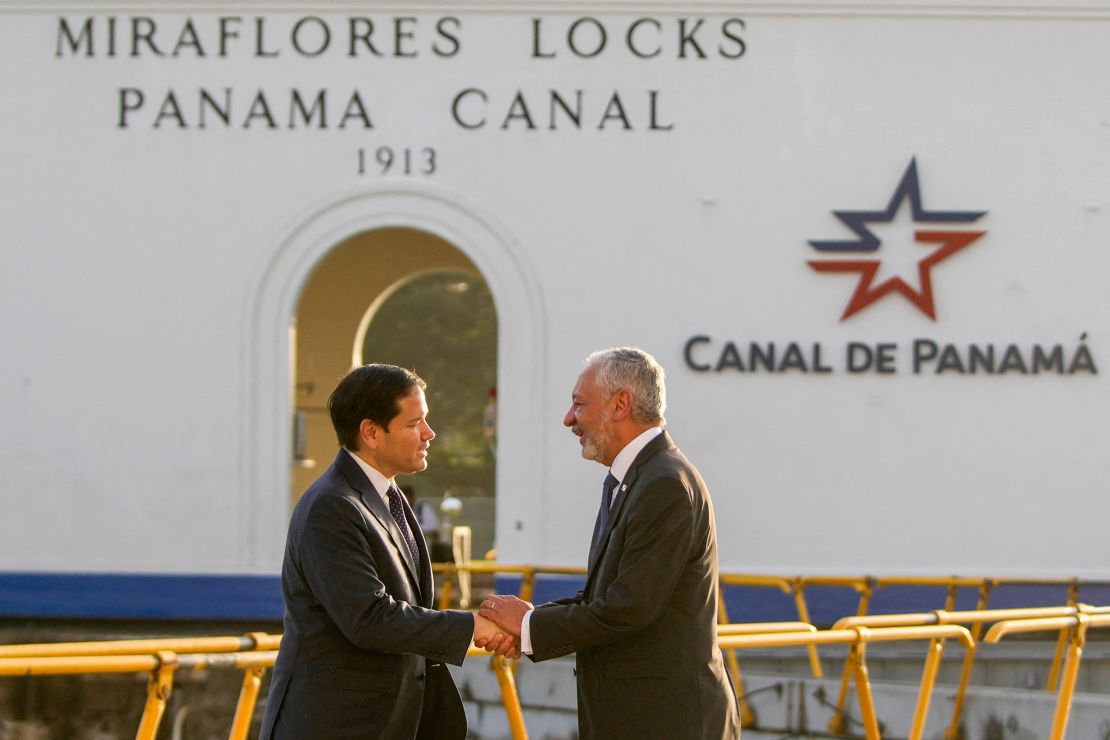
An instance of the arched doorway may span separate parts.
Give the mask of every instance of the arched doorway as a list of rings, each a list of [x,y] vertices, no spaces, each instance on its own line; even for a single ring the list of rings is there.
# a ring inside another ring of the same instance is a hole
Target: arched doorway
[[[235,478],[239,492],[235,514],[241,522],[241,560],[245,571],[272,573],[280,568],[291,506],[290,486],[296,390],[297,334],[311,331],[307,325],[291,326],[305,304],[307,283],[333,252],[348,240],[394,228],[438,237],[424,244],[433,251],[445,246],[454,263],[439,267],[473,267],[483,276],[498,307],[497,394],[497,546],[500,559],[543,561],[542,534],[549,502],[544,493],[544,426],[536,421],[550,417],[545,394],[547,367],[544,292],[515,239],[497,220],[456,192],[433,185],[394,182],[357,190],[316,205],[294,219],[285,238],[258,268],[242,323],[243,361],[240,378],[243,407],[239,455]],[[333,370],[315,366],[311,370],[320,380],[314,391],[313,403],[325,404],[328,391],[318,385],[334,384],[352,363],[350,344],[345,357],[336,356]],[[365,308],[365,291],[356,293],[361,310],[352,309],[348,336],[353,336]],[[372,281],[379,291],[403,278],[405,270],[397,269]],[[336,448],[334,437],[329,438],[330,451],[323,462],[330,462]]]
[[[463,501],[462,515],[454,522],[472,527],[474,551],[480,556],[493,546],[496,484],[494,447],[488,438],[487,409],[497,377],[497,315],[489,289],[476,266],[458,249],[435,235],[411,228],[387,228],[359,233],[341,242],[318,263],[304,285],[294,320],[294,419],[292,497],[294,502],[331,461],[337,448],[325,403],[336,382],[352,365],[383,361],[413,369],[428,382],[429,419],[436,431],[428,471],[398,480],[402,488],[428,503],[434,512],[446,494]]]

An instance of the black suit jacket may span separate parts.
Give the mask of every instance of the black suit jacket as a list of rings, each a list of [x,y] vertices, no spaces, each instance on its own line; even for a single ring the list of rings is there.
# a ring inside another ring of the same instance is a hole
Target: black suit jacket
[[[664,432],[649,442],[634,460],[613,503],[608,524],[591,552],[586,587],[575,598],[540,606],[529,619],[534,660],[544,660],[576,651],[580,737],[586,740],[658,738],[664,740],[736,738],[740,731],[736,695],[716,643],[718,573],[714,515],[708,492],[700,475]]]
[[[307,490],[292,513],[282,571],[282,585],[285,604],[284,635],[274,669],[259,740],[325,740],[331,738],[465,738],[466,721],[458,691],[444,663],[462,664],[473,633],[473,616],[465,611],[434,611],[432,574],[426,545],[410,509],[404,504],[409,527],[420,548],[421,563],[416,565],[388,508],[357,463],[342,449],[330,468]]]

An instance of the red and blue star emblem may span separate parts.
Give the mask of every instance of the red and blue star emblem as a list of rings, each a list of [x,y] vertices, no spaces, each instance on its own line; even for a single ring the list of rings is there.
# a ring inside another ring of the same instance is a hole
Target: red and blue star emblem
[[[875,211],[833,211],[834,215],[859,238],[846,240],[810,240],[808,244],[823,254],[852,256],[848,258],[809,260],[810,268],[822,273],[859,273],[859,281],[840,320],[844,320],[890,293],[899,293],[934,321],[936,316],[932,284],[932,267],[969,246],[987,231],[952,228],[953,224],[971,224],[984,216],[987,211],[927,211],[922,205],[916,160],[912,159],[885,210]],[[880,272],[891,272],[889,267],[884,271],[884,262],[894,262],[893,256],[899,247],[896,239],[880,238],[874,231],[893,228],[903,207],[909,204],[913,244],[904,248],[912,249],[919,245],[934,245],[926,255],[917,260],[914,252],[911,264],[916,263],[916,285],[911,285],[912,275],[908,280],[896,273],[879,280]],[[925,224],[935,224],[937,228],[920,228]]]

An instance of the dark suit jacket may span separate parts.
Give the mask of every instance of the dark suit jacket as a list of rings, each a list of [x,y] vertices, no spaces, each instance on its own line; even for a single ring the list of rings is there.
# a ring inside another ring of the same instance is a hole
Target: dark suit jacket
[[[466,722],[460,696],[444,663],[462,664],[473,633],[473,616],[466,612],[433,610],[433,583],[427,547],[410,509],[405,505],[408,523],[423,558],[417,567],[385,503],[356,462],[342,449],[331,467],[310,487],[293,510],[282,570],[282,585],[285,604],[284,635],[274,669],[259,740],[326,740],[330,738],[418,738],[461,738],[466,736]]]
[[[613,505],[605,531],[591,553],[585,589],[572,599],[539,606],[529,619],[534,660],[542,660],[576,652],[580,736],[586,740],[603,740],[657,738],[664,740],[736,738],[740,731],[736,695],[716,643],[718,573],[714,515],[707,489],[699,473],[664,432],[649,442],[632,463]]]

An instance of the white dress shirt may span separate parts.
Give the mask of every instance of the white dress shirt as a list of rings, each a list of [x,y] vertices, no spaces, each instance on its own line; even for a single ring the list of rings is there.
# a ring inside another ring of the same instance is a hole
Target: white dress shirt
[[[613,475],[617,482],[610,506],[616,503],[619,496],[623,494],[624,490],[621,484],[632,463],[646,445],[663,431],[663,427],[651,427],[643,432],[627,444],[615,457],[609,469],[609,473]],[[529,610],[522,618],[520,647],[523,654],[532,655],[532,648],[530,630],[530,618],[533,610]]]
[[[357,455],[344,447],[344,450],[348,453],[364,472],[367,476],[375,490],[389,509],[388,493],[390,486],[395,487],[394,481],[385,477],[384,474],[373,467]]]

